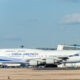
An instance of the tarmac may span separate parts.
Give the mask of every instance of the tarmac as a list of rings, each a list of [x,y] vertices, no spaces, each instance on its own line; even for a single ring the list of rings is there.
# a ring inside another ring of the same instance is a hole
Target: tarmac
[[[63,69],[59,70],[61,69],[57,70],[53,69],[49,70],[39,70],[35,69],[37,70],[32,69],[22,68],[0,68],[0,80],[80,80],[80,69],[74,69],[76,70],[71,69],[73,70],[69,70],[65,69],[67,70],[61,70]]]

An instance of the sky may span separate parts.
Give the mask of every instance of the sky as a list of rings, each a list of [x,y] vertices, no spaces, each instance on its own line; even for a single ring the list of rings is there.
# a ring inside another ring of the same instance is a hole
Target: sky
[[[0,0],[0,48],[18,48],[22,45],[24,45],[26,49],[27,48],[52,48],[57,47],[58,44],[66,44],[70,45],[75,44],[80,44],[80,0]]]

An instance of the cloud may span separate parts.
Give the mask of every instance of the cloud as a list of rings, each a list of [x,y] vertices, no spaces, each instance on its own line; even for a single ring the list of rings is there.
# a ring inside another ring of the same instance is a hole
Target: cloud
[[[80,24],[80,14],[72,14],[68,15],[65,15],[61,21],[60,24]]]

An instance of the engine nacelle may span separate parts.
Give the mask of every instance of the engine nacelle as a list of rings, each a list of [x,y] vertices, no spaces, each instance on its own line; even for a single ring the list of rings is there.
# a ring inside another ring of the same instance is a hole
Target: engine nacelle
[[[46,59],[46,64],[54,64],[55,63],[54,59]]]
[[[30,66],[36,66],[40,64],[41,63],[35,60],[30,60],[29,63]]]

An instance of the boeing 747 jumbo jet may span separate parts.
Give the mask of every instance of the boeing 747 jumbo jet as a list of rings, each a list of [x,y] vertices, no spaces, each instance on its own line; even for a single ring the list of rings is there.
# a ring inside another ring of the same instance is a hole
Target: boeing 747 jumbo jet
[[[52,50],[47,51],[45,50],[31,49],[0,49],[0,61],[2,64],[2,65],[6,63],[14,63],[18,64],[18,63],[32,66],[47,65],[56,65],[56,66],[60,64],[71,63],[75,63],[80,62],[80,51],[78,50],[68,50],[70,51],[66,50],[59,51],[55,50],[51,51]]]

